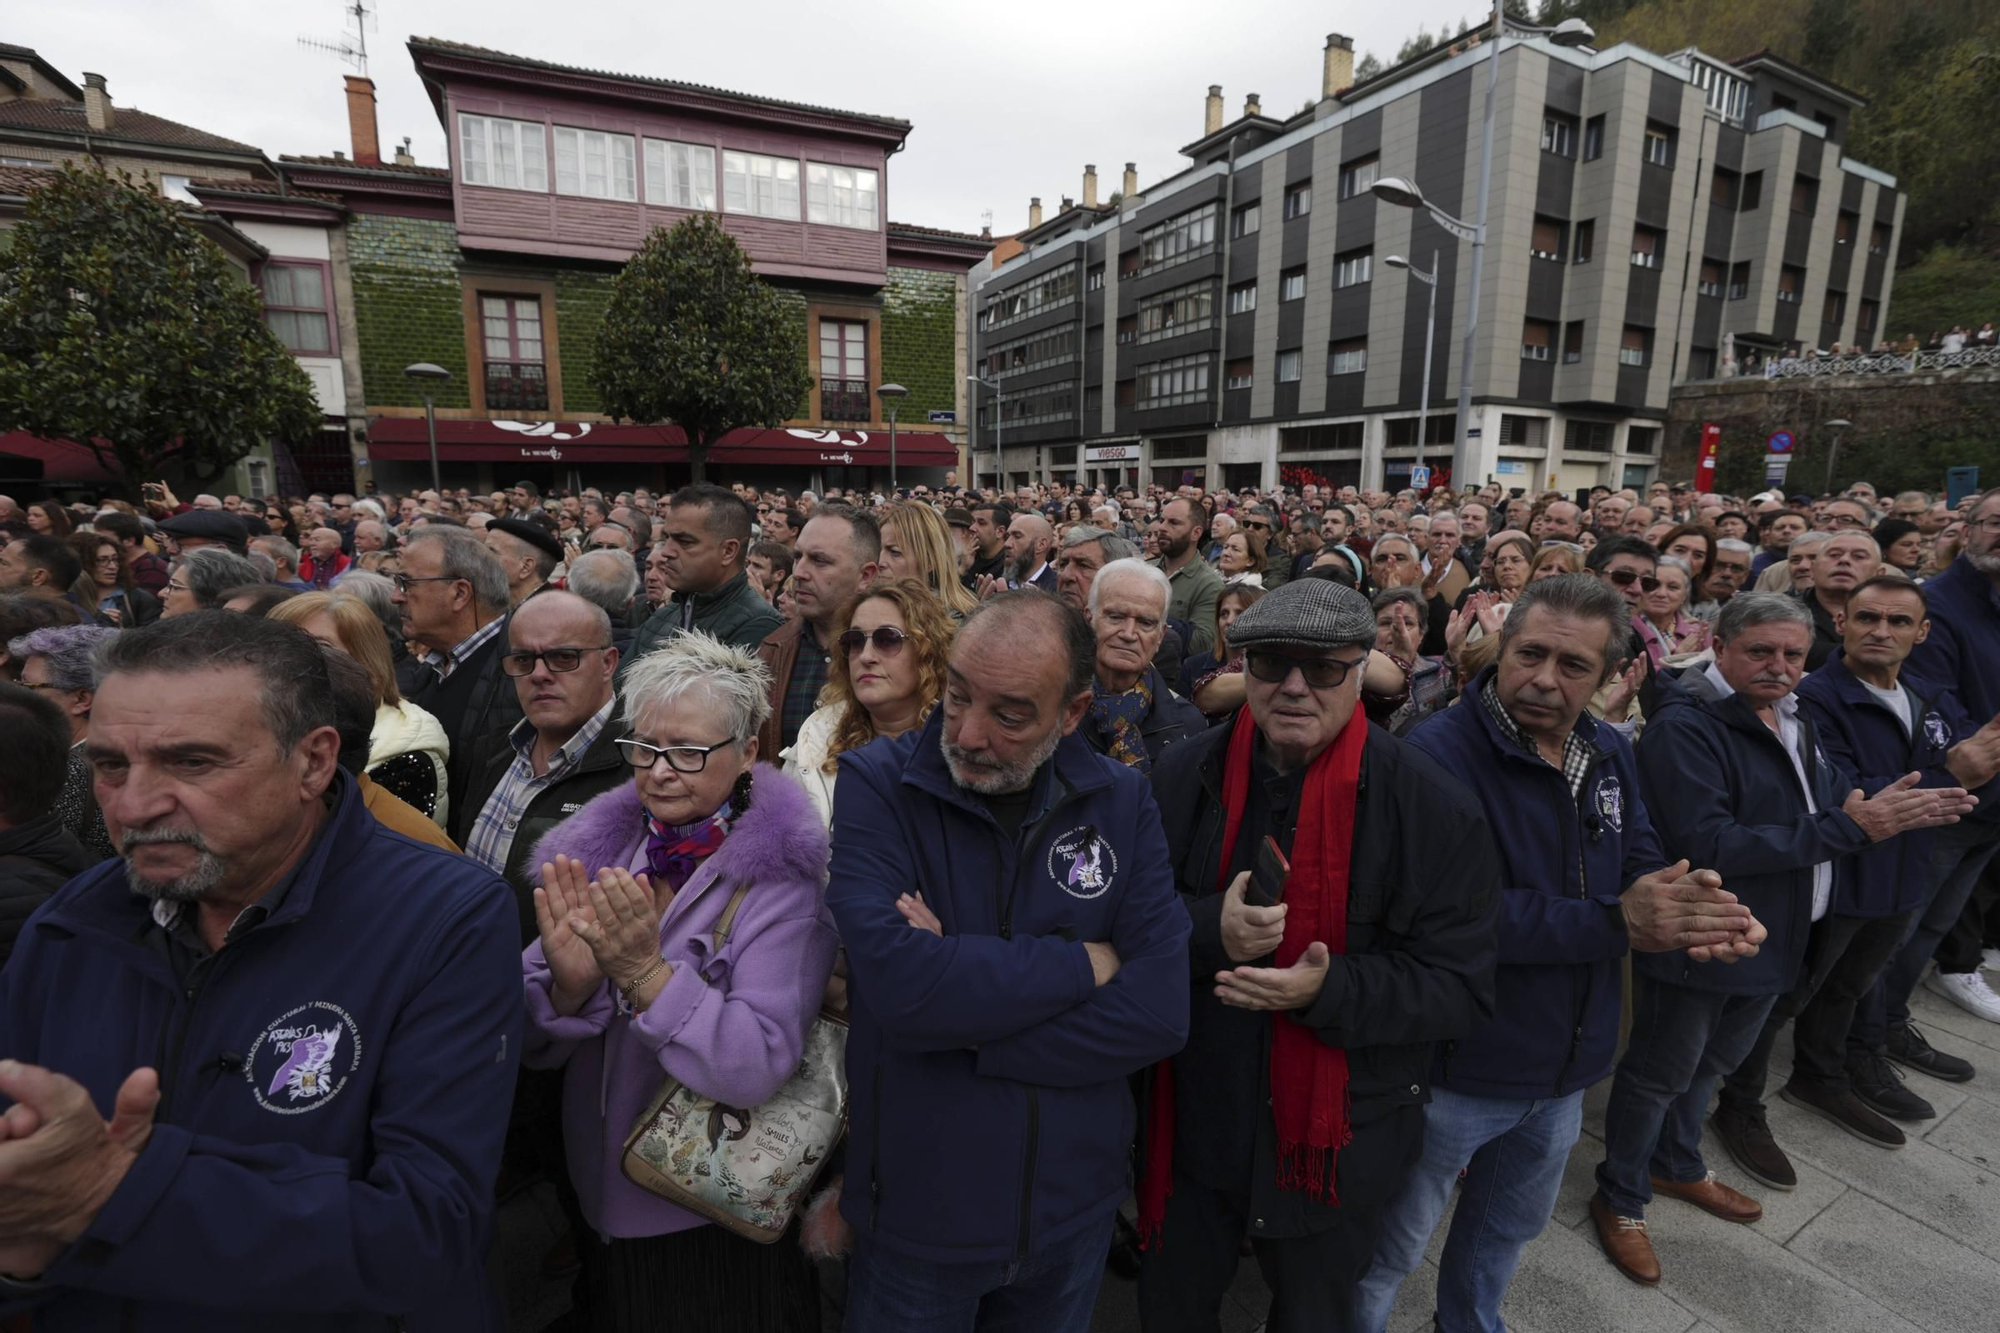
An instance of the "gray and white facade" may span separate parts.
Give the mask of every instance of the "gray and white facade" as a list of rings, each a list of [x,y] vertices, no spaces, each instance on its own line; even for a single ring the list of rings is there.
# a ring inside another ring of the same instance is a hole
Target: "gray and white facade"
[[[1153,187],[1099,207],[1090,171],[1083,203],[1031,221],[1019,254],[973,270],[979,371],[1002,388],[982,396],[975,455],[981,484],[992,483],[997,424],[1005,484],[1036,478],[1103,484],[1273,485],[1283,478],[1397,488],[1417,460],[1449,464],[1471,249],[1421,211],[1386,205],[1367,188],[1377,177],[1408,176],[1439,209],[1469,220],[1475,213],[1489,42],[1463,36],[1353,88],[1351,43],[1328,40],[1322,98],[1286,120],[1265,116],[1253,94],[1238,120],[1222,124],[1220,89],[1210,88],[1205,136],[1183,149],[1193,165]],[[1728,372],[1746,354],[1787,346],[1871,345],[1883,338],[1904,199],[1890,176],[1844,157],[1841,144],[1860,98],[1767,54],[1727,63],[1691,49],[1664,57],[1625,43],[1602,51],[1563,49],[1521,24],[1501,42],[1490,214],[1473,372],[1472,479],[1534,489],[1643,484],[1656,476],[1672,384]],[[1383,261],[1393,255],[1440,272],[1427,430],[1419,425],[1429,288]]]

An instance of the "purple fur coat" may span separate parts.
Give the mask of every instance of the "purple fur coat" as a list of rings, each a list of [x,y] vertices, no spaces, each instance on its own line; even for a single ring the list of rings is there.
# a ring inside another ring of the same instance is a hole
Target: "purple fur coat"
[[[635,1018],[618,1014],[608,981],[574,1016],[558,1016],[550,1000],[551,977],[538,940],[522,955],[528,1020],[524,1061],[530,1068],[564,1068],[563,1120],[567,1159],[585,1216],[601,1237],[655,1236],[701,1225],[703,1220],[627,1182],[620,1169],[623,1141],[667,1073],[717,1100],[746,1108],[768,1100],[796,1068],[833,965],[838,938],[822,896],[829,848],[826,830],[796,780],[765,764],[754,768],[752,800],[723,843],[676,894],[661,924],[661,947],[673,973],[656,1000]],[[597,797],[545,836],[531,860],[537,866],[560,853],[580,860],[593,875],[606,865],[645,870],[643,820],[636,788],[629,783]],[[722,951],[711,957],[713,928],[736,884],[750,885]]]

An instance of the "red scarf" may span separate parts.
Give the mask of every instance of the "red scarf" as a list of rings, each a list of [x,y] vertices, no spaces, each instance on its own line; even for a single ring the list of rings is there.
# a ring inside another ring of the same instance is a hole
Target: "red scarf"
[[[1345,954],[1350,868],[1360,767],[1369,723],[1358,707],[1341,732],[1307,770],[1286,887],[1287,914],[1284,935],[1273,964],[1289,968],[1318,939],[1336,956]],[[1334,1187],[1336,1154],[1350,1139],[1347,1055],[1284,1012],[1274,1012],[1270,1079],[1278,1152],[1277,1185],[1286,1191],[1303,1191],[1316,1202],[1339,1204]],[[1172,1060],[1155,1066],[1139,1200],[1142,1248],[1156,1247],[1171,1187],[1176,1104]],[[1215,893],[1225,892],[1251,780],[1256,727],[1247,705],[1237,715],[1225,762],[1222,797],[1225,820]]]

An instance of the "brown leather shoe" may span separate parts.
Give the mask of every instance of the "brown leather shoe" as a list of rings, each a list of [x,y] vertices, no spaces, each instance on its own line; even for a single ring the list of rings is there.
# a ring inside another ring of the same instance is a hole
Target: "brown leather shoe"
[[[1657,1177],[1650,1178],[1654,1194],[1687,1202],[1725,1221],[1742,1224],[1754,1223],[1762,1218],[1763,1210],[1759,1202],[1718,1181],[1712,1171],[1701,1180],[1690,1182],[1670,1182]]]
[[[1611,1211],[1598,1194],[1590,1201],[1590,1213],[1607,1257],[1616,1269],[1633,1282],[1646,1286],[1657,1286],[1661,1279],[1660,1267],[1643,1220],[1619,1216]]]

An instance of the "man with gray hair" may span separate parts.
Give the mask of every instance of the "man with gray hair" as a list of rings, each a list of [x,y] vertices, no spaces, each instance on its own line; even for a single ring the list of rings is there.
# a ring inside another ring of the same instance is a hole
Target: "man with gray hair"
[[[1775,594],[1737,594],[1716,618],[1714,662],[1682,675],[1683,690],[1665,693],[1637,748],[1643,798],[1666,847],[1719,874],[1723,885],[1769,932],[1758,954],[1726,966],[1663,954],[1639,954],[1633,965],[1633,1027],[1607,1106],[1605,1152],[1590,1210],[1606,1254],[1620,1273],[1643,1285],[1657,1285],[1661,1270],[1646,1229],[1645,1207],[1655,1193],[1668,1193],[1729,1222],[1752,1223],[1763,1215],[1761,1204],[1713,1178],[1701,1155],[1701,1120],[1716,1080],[1733,1072],[1749,1054],[1778,999],[1797,986],[1812,926],[1831,910],[1836,861],[1908,829],[1952,824],[1969,805],[1963,789],[1919,788],[1914,772],[1867,797],[1821,751],[1815,727],[1794,696],[1812,643],[1812,614],[1794,598]],[[1747,1172],[1778,1150],[1761,1113],[1723,1105],[1711,1121],[1718,1138]]]
[[[1715,540],[1713,557],[1698,582],[1695,597],[1688,606],[1687,614],[1694,618],[1712,623],[1725,603],[1748,583],[1755,549],[1749,542],[1735,538],[1722,537]]]
[[[1114,561],[1139,557],[1139,547],[1111,530],[1079,524],[1068,530],[1053,564],[1056,574],[1055,595],[1078,610],[1088,614],[1090,591],[1098,571]],[[1167,622],[1151,664],[1164,682],[1178,682],[1186,654],[1185,639],[1172,621]]]
[[[1148,773],[1164,747],[1204,731],[1207,722],[1200,710],[1172,690],[1153,664],[1167,628],[1166,615],[1172,588],[1161,571],[1135,557],[1116,560],[1098,571],[1088,593],[1088,616],[1097,643],[1091,707],[1081,730],[1093,747],[1126,765]]]
[[[279,586],[301,592],[312,590],[311,585],[299,579],[300,551],[289,540],[274,533],[250,538],[249,549],[252,556],[262,555],[272,562],[274,572],[270,581]]]
[[[641,588],[641,577],[630,552],[620,549],[602,549],[587,552],[569,561],[566,585],[568,590],[604,610],[611,619],[613,634],[623,631],[626,642],[630,642],[633,628],[634,602]]]

